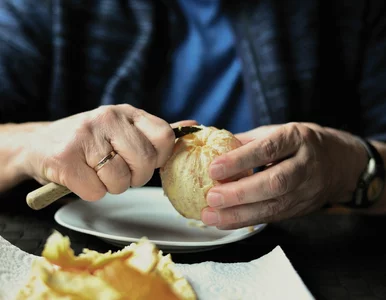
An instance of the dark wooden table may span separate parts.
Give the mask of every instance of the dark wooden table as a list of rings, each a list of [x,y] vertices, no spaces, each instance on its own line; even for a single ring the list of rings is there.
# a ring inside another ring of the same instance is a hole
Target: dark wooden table
[[[342,214],[318,214],[269,225],[260,233],[246,240],[225,246],[211,251],[185,254],[173,254],[173,261],[180,263],[193,263],[211,260],[221,262],[244,262],[258,258],[272,250],[275,246],[280,245],[307,286],[317,299],[356,299],[365,300],[386,299],[386,246],[385,242],[386,216],[373,217]],[[0,216],[0,235],[22,249],[33,254],[40,255],[47,237],[55,229],[70,237],[75,252],[79,252],[85,247],[103,252],[117,249],[95,237],[72,231],[62,227],[55,222],[53,218],[54,213],[66,200],[60,202],[40,211],[31,211],[24,202],[25,194],[19,193],[19,195],[6,195],[0,198],[1,203]]]

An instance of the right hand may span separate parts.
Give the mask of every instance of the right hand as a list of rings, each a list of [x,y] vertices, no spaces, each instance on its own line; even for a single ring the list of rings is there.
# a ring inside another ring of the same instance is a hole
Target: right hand
[[[165,121],[146,112],[126,104],[119,105],[103,106],[96,109],[59,120],[40,127],[29,134],[28,143],[24,157],[24,172],[42,184],[49,182],[54,182],[65,186],[84,200],[92,201],[99,200],[108,192],[112,194],[119,194],[131,187],[137,187],[146,184],[151,178],[155,169],[161,167],[171,154],[175,141],[175,136],[170,125]],[[102,158],[109,154],[113,150],[118,154],[98,171],[93,170]],[[196,124],[194,121],[185,121],[178,125]]]

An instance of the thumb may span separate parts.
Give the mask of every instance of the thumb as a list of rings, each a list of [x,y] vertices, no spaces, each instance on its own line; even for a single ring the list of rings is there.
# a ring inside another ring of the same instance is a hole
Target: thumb
[[[193,120],[183,120],[170,124],[171,127],[174,128],[181,126],[193,126],[198,125],[197,121]]]

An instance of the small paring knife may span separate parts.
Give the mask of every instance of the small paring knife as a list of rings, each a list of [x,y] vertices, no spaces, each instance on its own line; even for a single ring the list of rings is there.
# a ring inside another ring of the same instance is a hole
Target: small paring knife
[[[173,130],[175,134],[176,138],[179,138],[188,134],[190,134],[201,130],[202,129],[201,127],[193,126],[179,126],[181,127],[173,128]]]
[[[39,210],[51,204],[57,200],[71,193],[71,192],[67,187],[51,182],[29,193],[26,198],[26,201],[29,207],[35,210]],[[181,126],[173,129],[174,133],[175,133],[176,139],[188,134],[194,133],[202,129],[202,128],[195,126]]]

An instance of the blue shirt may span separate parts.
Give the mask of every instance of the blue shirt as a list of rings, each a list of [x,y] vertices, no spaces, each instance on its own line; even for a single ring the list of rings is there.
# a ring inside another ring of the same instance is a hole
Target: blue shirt
[[[257,1],[222,1],[225,10],[233,16],[230,20],[235,33],[239,56],[243,62],[243,75],[246,93],[255,126],[294,121],[314,122],[324,126],[344,129],[359,135],[386,141],[386,13],[384,0],[335,0],[333,7],[321,0],[304,0],[280,1],[261,0]],[[162,1],[134,0],[127,1],[105,0],[83,1],[79,0],[42,1],[36,6],[36,0],[0,0],[0,123],[54,120],[91,109],[103,104],[129,103],[140,108],[151,99],[156,107],[161,101],[154,97],[154,86],[158,83],[148,82],[147,75],[157,73],[151,60],[157,26],[155,19],[164,15],[156,6]],[[194,117],[205,124],[215,118],[215,124],[226,123],[224,110],[213,113],[213,109],[231,109],[235,114],[228,119],[237,120],[239,106],[233,110],[231,103],[243,102],[243,92],[237,97],[229,97],[230,93],[224,91],[227,86],[219,85],[232,64],[221,58],[223,69],[213,69],[222,75],[213,78],[204,72],[198,73],[211,81],[211,90],[200,82],[199,89],[193,91],[194,84],[183,85],[184,89],[191,90],[192,106],[204,101],[203,95],[220,88],[228,98],[226,102],[219,96],[215,99],[217,108],[211,108],[210,116],[204,118],[207,114],[206,99],[202,109],[195,108],[191,114],[176,115],[177,107],[167,111],[168,119]],[[205,28],[205,35],[211,48],[202,41],[198,45],[206,45],[204,53],[220,59],[207,50],[221,45],[228,36],[219,31],[211,30],[225,18],[216,10],[200,9],[199,20],[213,20]],[[192,14],[188,21],[189,28],[187,37],[174,54],[180,53],[191,39]],[[188,80],[192,70],[184,69],[183,80]],[[202,61],[211,62],[200,55],[199,66],[203,68]],[[209,19],[207,11],[218,12]],[[213,64],[205,64],[205,70],[209,68]],[[194,28],[201,28],[196,21]],[[171,97],[164,105],[170,105]],[[174,62],[174,70],[179,69]],[[199,100],[193,99],[193,93]]]
[[[179,4],[187,22],[187,30],[186,35],[173,54],[170,73],[164,91],[161,112],[161,117],[171,122],[183,119],[196,119],[200,124],[209,125],[214,125],[231,131],[235,133],[252,129],[252,121],[242,81],[241,64],[236,52],[234,32],[228,19],[222,10],[221,1],[213,0],[178,0]]]

